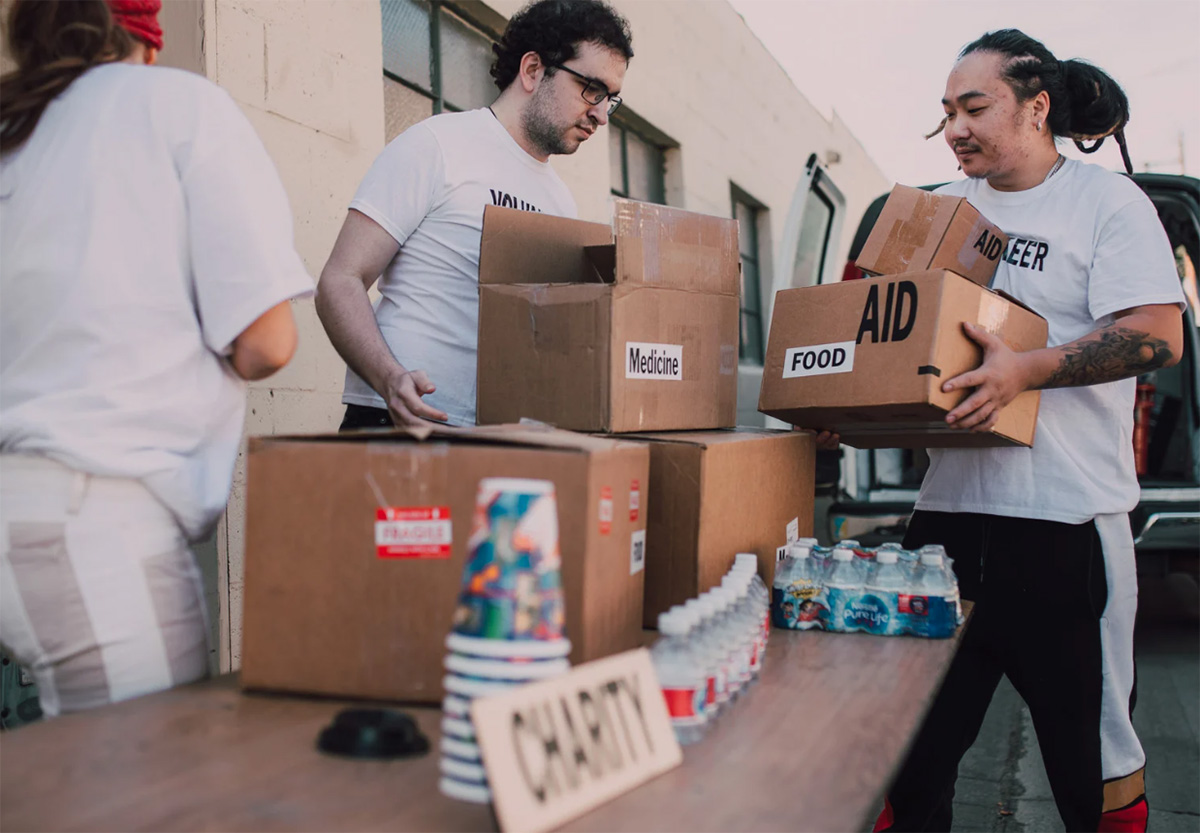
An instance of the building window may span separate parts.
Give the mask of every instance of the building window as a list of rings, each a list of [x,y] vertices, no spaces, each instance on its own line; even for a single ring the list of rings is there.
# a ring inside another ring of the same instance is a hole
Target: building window
[[[461,111],[487,106],[495,99],[497,92],[490,74],[495,33],[471,20],[443,0],[381,0],[387,141],[423,117],[447,111]]]
[[[763,265],[759,240],[759,228],[765,214],[763,205],[736,187],[731,186],[733,215],[738,224],[741,267],[740,312],[740,335],[739,358],[742,363],[762,366],[764,359],[762,308],[761,275]]]
[[[802,217],[799,239],[793,269],[791,286],[796,287],[812,286],[821,283],[833,225],[834,207],[832,200],[816,186],[808,191]]]
[[[613,178],[611,190],[613,195],[646,202],[665,204],[665,152],[667,148],[644,137],[627,125],[610,120],[608,128],[610,148],[610,167]]]

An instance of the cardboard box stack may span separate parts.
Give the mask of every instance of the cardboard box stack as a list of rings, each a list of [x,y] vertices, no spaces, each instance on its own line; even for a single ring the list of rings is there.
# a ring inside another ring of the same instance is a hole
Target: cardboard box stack
[[[247,688],[434,703],[443,697],[445,643],[461,585],[478,483],[488,476],[552,480],[557,496],[567,633],[576,665],[635,647],[658,612],[719,582],[738,552],[754,552],[768,586],[779,547],[812,529],[813,438],[797,432],[729,431],[736,423],[739,306],[739,252],[736,221],[618,199],[613,226],[488,207],[481,246],[477,428],[437,430],[423,442],[401,431],[255,439],[250,446],[241,682]]]
[[[796,425],[839,432],[844,443],[861,448],[1032,446],[1040,397],[1037,391],[1024,392],[1004,408],[995,427],[984,434],[949,428],[944,418],[970,391],[942,392],[943,382],[980,365],[983,350],[963,332],[962,322],[971,322],[1004,339],[1016,351],[1044,348],[1047,338],[1046,321],[1016,300],[987,288],[1008,238],[963,199],[896,186],[856,262],[866,272],[883,273],[880,277],[781,291],[776,295],[758,410]]]
[[[737,221],[632,201],[615,200],[613,226],[490,207],[486,209],[480,259],[478,418],[483,423],[532,419],[579,431],[617,432],[648,445],[652,461],[640,511],[649,511],[644,623],[653,627],[658,613],[717,584],[739,552],[755,552],[764,581],[770,584],[777,550],[792,536],[811,532],[814,478],[812,437],[791,431],[718,431],[736,425],[739,292],[739,250]]]

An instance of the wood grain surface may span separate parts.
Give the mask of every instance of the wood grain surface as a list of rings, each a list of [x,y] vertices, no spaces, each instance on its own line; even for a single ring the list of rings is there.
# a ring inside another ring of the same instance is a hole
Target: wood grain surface
[[[468,831],[496,829],[490,809],[446,799],[437,790],[440,710],[408,707],[431,742],[431,753],[415,760],[387,762],[354,761],[323,755],[314,748],[317,734],[346,702],[241,693],[232,675],[76,715],[63,717],[0,735],[0,830],[354,830]],[[957,641],[773,631],[761,680],[734,704],[702,742],[685,748],[683,765],[570,823],[565,829],[583,831],[868,830],[887,786],[952,657]]]

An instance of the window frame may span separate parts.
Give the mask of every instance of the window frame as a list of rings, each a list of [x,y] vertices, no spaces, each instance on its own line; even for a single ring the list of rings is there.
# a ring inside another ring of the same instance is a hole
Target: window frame
[[[666,142],[631,124],[629,119],[614,116],[609,122],[608,129],[620,131],[620,189],[610,184],[610,195],[624,199],[637,199],[629,195],[629,164],[628,139],[630,134],[656,152],[660,163],[658,173],[658,181],[662,202],[648,201],[654,204],[667,205],[667,152],[673,148],[678,147],[677,143]],[[623,104],[621,112],[624,113],[627,107]]]
[[[739,297],[739,365],[761,367],[765,364],[766,328],[762,290],[764,261],[761,240],[760,227],[768,210],[767,206],[731,181],[730,185],[731,215],[737,222],[739,204],[750,212],[751,239],[750,244],[753,253],[750,258],[755,268],[754,287],[746,287],[746,296],[753,294],[754,309],[747,308],[745,297]],[[758,319],[758,336],[753,355],[743,355],[742,350],[745,340],[741,331],[743,317],[750,314]],[[747,258],[739,244],[739,263],[741,267],[741,284],[746,285],[746,274],[744,263]],[[739,239],[742,225],[739,223]]]
[[[462,3],[445,0],[426,0],[429,4],[429,31],[430,87],[426,88],[419,83],[411,81],[384,67],[382,71],[385,77],[431,100],[433,116],[446,112],[462,112],[462,107],[445,100],[442,75],[442,50],[441,33],[442,13],[450,13],[468,28],[473,30],[494,45],[502,36],[493,24],[484,21],[464,8]],[[499,22],[504,20],[497,15]],[[380,0],[381,4],[388,0]]]

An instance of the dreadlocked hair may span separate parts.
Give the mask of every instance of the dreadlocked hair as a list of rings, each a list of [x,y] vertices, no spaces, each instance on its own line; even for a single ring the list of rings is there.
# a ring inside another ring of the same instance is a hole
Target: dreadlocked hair
[[[975,52],[989,52],[1004,56],[1002,75],[1021,104],[1045,90],[1051,101],[1046,123],[1052,135],[1071,139],[1083,153],[1094,153],[1110,135],[1117,141],[1127,173],[1133,171],[1124,136],[1124,129],[1130,118],[1128,98],[1119,84],[1108,74],[1091,63],[1076,59],[1060,61],[1039,41],[1016,29],[1004,29],[987,33],[965,46],[959,54],[959,59]]]
[[[132,37],[114,22],[105,0],[14,0],[7,23],[8,46],[18,68],[0,77],[0,155],[16,149],[32,134],[48,104],[65,90],[87,70],[99,64],[123,60],[133,51]]]

